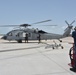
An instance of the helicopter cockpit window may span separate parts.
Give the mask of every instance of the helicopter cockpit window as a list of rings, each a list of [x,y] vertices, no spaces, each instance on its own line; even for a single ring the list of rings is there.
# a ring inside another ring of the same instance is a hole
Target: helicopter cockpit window
[[[12,33],[11,32],[6,35],[12,36]]]
[[[19,37],[19,33],[17,33],[16,37]]]

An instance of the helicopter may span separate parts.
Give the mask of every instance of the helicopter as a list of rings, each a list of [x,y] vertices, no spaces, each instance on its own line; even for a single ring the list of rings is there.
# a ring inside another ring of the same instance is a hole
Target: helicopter
[[[64,31],[64,33],[62,34],[49,33],[45,31],[41,30],[37,29],[39,28],[35,29],[33,28],[31,29],[27,27],[32,25],[28,24],[22,24],[18,26],[18,25],[9,25],[5,26],[7,25],[2,26],[4,25],[0,26],[1,27],[7,27],[12,26],[10,27],[15,26],[17,26],[20,28],[16,29],[10,31],[1,38],[2,39],[10,41],[14,40],[18,42],[18,43],[22,43],[23,40],[25,40],[25,35],[27,32],[28,36],[28,40],[38,40],[39,33],[41,35],[40,39],[41,37],[41,40],[46,40],[50,39],[48,40],[55,39],[56,39],[60,41],[61,42],[63,41],[59,39],[67,37],[70,35],[71,30],[73,27],[73,25],[72,25],[75,21],[76,20],[72,21],[73,22],[69,24],[67,21],[65,21],[68,26]],[[43,21],[34,23],[32,24],[36,24],[50,21],[52,20],[47,20]]]

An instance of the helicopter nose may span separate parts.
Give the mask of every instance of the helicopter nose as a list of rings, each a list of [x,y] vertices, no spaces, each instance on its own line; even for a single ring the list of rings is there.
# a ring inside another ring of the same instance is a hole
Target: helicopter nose
[[[4,37],[0,38],[6,40],[7,38],[7,36],[2,36]]]

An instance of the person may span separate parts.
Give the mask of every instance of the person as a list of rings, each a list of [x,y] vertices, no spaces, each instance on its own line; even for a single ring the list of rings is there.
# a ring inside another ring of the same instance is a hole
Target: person
[[[25,36],[25,44],[27,42],[28,44],[28,33],[26,33]]]
[[[41,41],[41,35],[39,33],[38,40],[40,44]]]
[[[72,59],[74,59],[74,63],[75,63],[73,68],[70,68],[70,70],[76,72],[76,32],[76,28],[75,26],[73,33],[72,31],[72,35],[74,42],[74,55],[75,57]]]

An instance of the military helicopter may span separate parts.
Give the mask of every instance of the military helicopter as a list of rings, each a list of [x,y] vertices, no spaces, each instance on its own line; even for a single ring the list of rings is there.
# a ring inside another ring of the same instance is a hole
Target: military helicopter
[[[0,39],[2,39],[11,41],[14,40],[18,42],[18,43],[22,43],[23,40],[25,40],[25,35],[27,32],[28,36],[28,40],[38,40],[39,33],[41,35],[40,39],[41,37],[41,40],[56,39],[58,39],[61,43],[61,40],[59,39],[66,37],[70,35],[71,29],[73,28],[72,24],[76,21],[74,20],[73,22],[69,24],[67,21],[65,21],[68,26],[64,31],[64,33],[62,35],[60,34],[49,33],[42,30],[37,29],[39,28],[35,29],[33,28],[31,29],[26,27],[31,26],[30,24],[24,24],[18,25],[20,26],[16,25],[9,25],[5,26],[7,25],[2,26],[4,25],[0,26],[1,27],[9,27],[10,26],[10,27],[14,26],[18,26],[18,27],[18,29],[15,29],[10,31],[5,35]],[[36,24],[50,21],[52,20],[47,20],[43,21],[34,23],[32,24]]]

